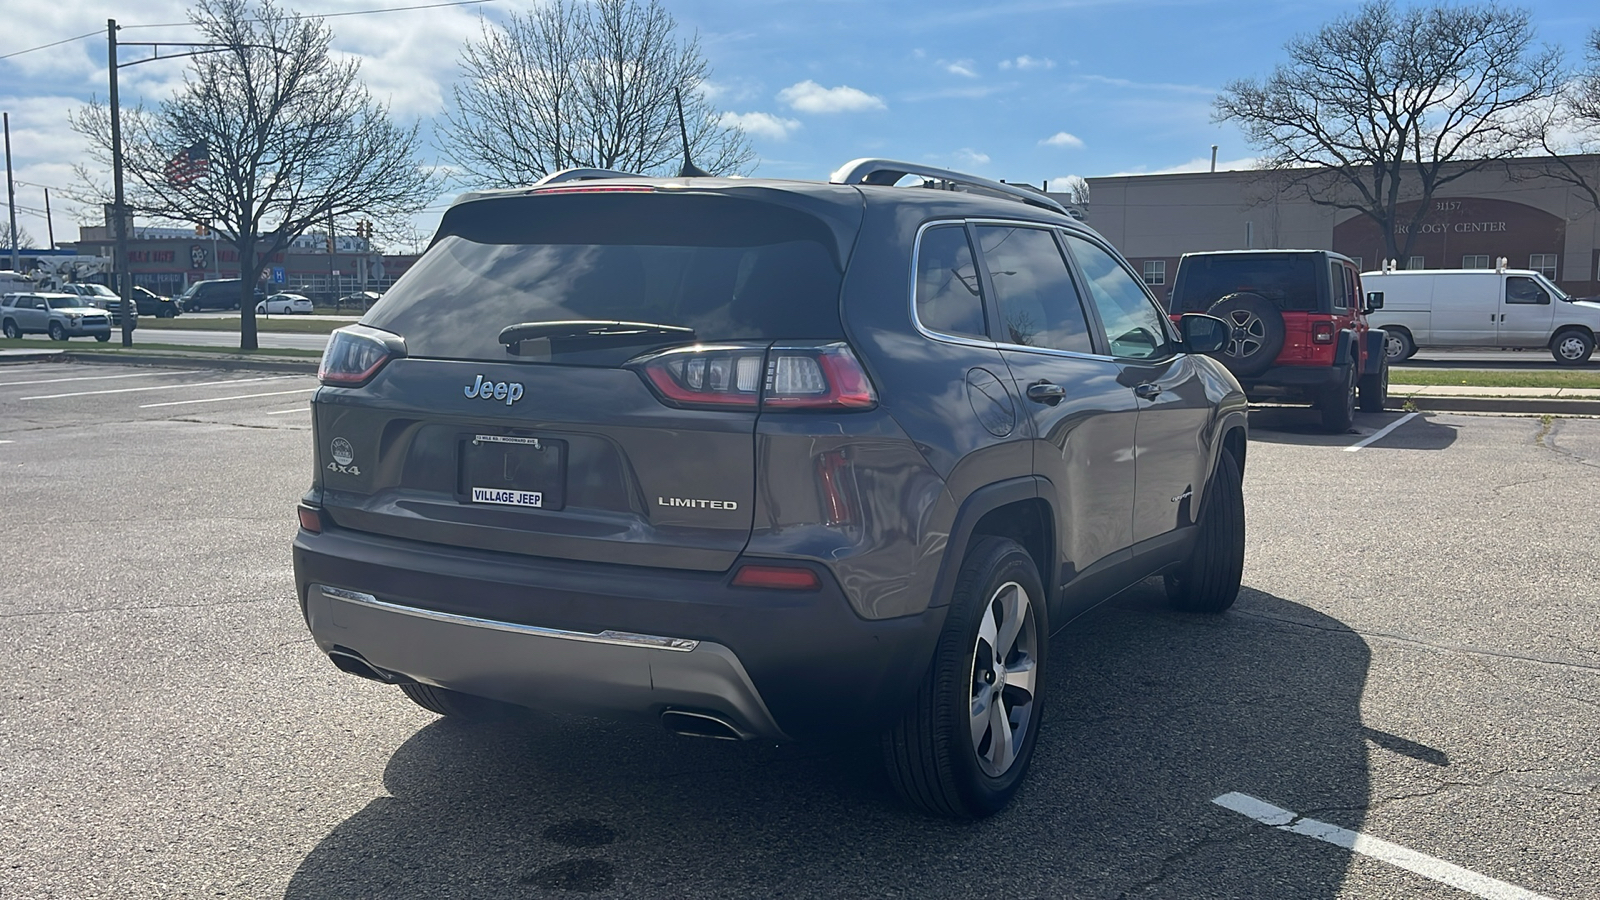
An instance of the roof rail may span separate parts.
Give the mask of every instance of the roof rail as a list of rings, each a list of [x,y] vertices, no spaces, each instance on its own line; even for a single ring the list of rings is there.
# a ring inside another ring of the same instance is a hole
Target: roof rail
[[[544,186],[574,181],[616,178],[638,178],[643,176],[632,173],[602,169],[577,167],[551,173],[537,181],[534,186]]]
[[[1072,215],[1065,206],[1039,191],[945,169],[907,162],[872,158],[862,158],[848,162],[830,175],[830,184],[858,184],[891,186],[907,175],[915,175],[949,184],[969,191],[1021,202],[1069,216]]]

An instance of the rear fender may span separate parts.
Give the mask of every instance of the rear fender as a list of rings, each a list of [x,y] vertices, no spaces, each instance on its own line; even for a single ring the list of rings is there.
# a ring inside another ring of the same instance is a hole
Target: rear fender
[[[1372,328],[1366,333],[1366,353],[1362,370],[1362,374],[1378,374],[1381,370],[1382,366],[1387,354],[1386,348],[1387,332],[1382,329]]]

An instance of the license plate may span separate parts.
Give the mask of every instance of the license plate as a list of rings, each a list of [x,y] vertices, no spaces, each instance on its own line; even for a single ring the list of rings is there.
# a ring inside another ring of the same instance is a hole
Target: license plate
[[[564,506],[566,442],[562,441],[520,436],[465,434],[460,443],[460,475],[458,486],[461,498],[469,503],[551,510],[559,510]]]

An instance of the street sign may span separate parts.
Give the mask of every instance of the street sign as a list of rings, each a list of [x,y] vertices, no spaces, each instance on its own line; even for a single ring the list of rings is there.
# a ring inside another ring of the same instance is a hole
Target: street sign
[[[337,277],[341,275],[341,270],[335,269],[331,271],[331,276]]]
[[[271,282],[275,284],[286,284],[286,268],[282,266],[273,266],[271,273]]]

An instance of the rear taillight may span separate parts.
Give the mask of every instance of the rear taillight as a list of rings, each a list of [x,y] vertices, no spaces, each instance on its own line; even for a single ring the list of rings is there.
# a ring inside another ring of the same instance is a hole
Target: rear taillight
[[[367,326],[355,325],[334,331],[326,347],[319,368],[318,377],[321,384],[348,387],[354,387],[367,383],[389,360],[405,355],[404,341],[399,336]]]
[[[864,370],[847,345],[837,343],[814,347],[774,347],[768,352],[767,377],[762,398],[762,408],[789,409],[870,409],[876,405],[875,394]]]
[[[1312,323],[1312,338],[1315,343],[1324,344],[1332,343],[1334,339],[1334,323],[1326,321],[1320,321]]]
[[[867,375],[850,349],[842,343],[813,346],[762,347],[758,346],[694,346],[665,351],[641,360],[636,366],[666,404],[686,408],[738,408],[776,410],[854,410],[874,408],[877,400]]]

